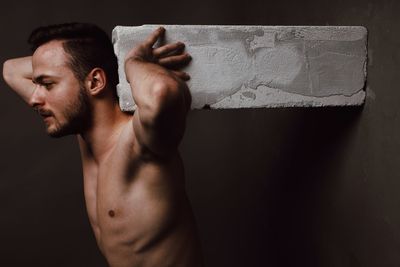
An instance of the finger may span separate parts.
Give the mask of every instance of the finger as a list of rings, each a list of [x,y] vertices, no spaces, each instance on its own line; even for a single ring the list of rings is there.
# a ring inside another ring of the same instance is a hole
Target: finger
[[[152,32],[149,37],[145,40],[144,44],[147,46],[152,47],[157,41],[165,32],[165,28],[161,27],[159,27],[159,28]]]
[[[190,79],[190,75],[185,72],[181,71],[172,71],[173,73],[181,79],[185,81],[191,80]]]
[[[178,52],[182,51],[185,46],[184,43],[180,42],[178,42],[176,43],[168,44],[161,47],[157,48],[153,50],[153,55],[157,57],[164,57],[162,56],[170,55],[172,52],[180,53]]]
[[[161,65],[165,67],[168,67],[181,66],[188,63],[191,59],[191,57],[189,54],[185,53],[181,55],[170,56],[163,58],[159,59],[158,62]]]

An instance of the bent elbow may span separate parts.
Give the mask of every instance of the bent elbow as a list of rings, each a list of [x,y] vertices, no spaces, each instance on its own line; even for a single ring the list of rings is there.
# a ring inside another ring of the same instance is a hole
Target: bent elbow
[[[2,73],[4,81],[5,81],[8,85],[11,78],[12,74],[11,67],[12,64],[10,60],[6,60],[3,64],[3,73]]]
[[[176,105],[180,103],[180,101],[183,101],[183,90],[186,90],[185,86],[186,87],[187,87],[186,83],[180,82],[173,79],[157,83],[153,86],[152,94],[158,105],[163,106],[167,106]]]

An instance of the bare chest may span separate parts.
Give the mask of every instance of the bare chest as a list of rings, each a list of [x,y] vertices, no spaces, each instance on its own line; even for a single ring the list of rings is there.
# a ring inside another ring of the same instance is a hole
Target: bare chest
[[[119,160],[111,158],[99,164],[90,164],[84,165],[84,192],[86,205],[89,218],[93,228],[100,230],[99,216],[106,215],[102,213],[107,213],[108,216],[114,217],[115,213],[114,206],[122,200],[123,200],[128,185],[128,181],[131,176],[127,170],[129,169],[129,165],[123,162],[123,158]]]
[[[145,226],[153,225],[156,228],[160,226],[156,224],[169,224],[165,221],[182,201],[181,199],[184,195],[183,166],[180,158],[175,159],[167,163],[144,162],[139,159],[129,159],[113,156],[99,166],[95,171],[87,173],[84,178],[84,183],[85,197],[88,215],[98,243],[113,243],[112,239],[119,240],[125,238],[134,239]]]

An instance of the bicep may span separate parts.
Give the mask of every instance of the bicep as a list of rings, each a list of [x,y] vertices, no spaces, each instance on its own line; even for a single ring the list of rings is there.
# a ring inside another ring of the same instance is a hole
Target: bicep
[[[176,150],[183,136],[185,128],[186,122],[187,108],[183,102],[171,107],[158,115],[154,120],[141,120],[140,109],[136,110],[132,120],[133,129],[137,145],[140,154],[151,154],[159,156],[165,156]]]
[[[3,67],[3,77],[6,82],[24,101],[28,103],[31,96],[34,90],[34,84],[31,78],[32,74],[32,70],[31,57],[24,57],[22,58],[11,59],[4,62]]]

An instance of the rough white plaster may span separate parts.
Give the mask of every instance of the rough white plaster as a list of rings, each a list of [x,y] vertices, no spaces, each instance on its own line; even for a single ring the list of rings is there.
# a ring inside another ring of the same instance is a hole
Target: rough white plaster
[[[326,106],[361,105],[365,99],[364,87],[366,76],[367,48],[367,32],[364,27],[352,26],[223,26],[185,25],[163,25],[166,29],[165,42],[183,41],[186,45],[186,49],[193,57],[192,63],[184,69],[192,76],[188,83],[192,96],[192,108],[201,108],[207,105],[213,108],[281,107],[298,106]],[[125,54],[135,45],[145,39],[159,25],[145,25],[136,27],[126,27],[118,26],[114,28],[112,36],[115,52],[118,58],[120,83],[117,87],[121,109],[131,112],[134,108],[130,87],[126,80],[124,69]]]

